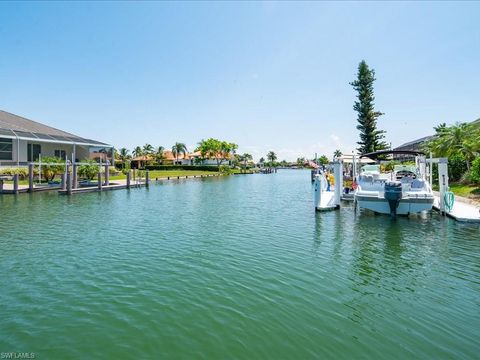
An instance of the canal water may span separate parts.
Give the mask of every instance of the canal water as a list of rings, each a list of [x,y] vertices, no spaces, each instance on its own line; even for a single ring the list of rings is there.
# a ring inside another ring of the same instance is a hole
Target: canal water
[[[129,358],[242,359],[387,358],[392,359],[433,358],[478,359],[480,352],[480,226],[453,222],[435,213],[393,221],[388,217],[354,212],[348,205],[339,211],[314,214],[309,171],[284,170],[276,174],[172,181],[141,189],[85,194],[68,197],[55,194],[41,194],[0,197],[0,352],[34,352],[37,359]]]

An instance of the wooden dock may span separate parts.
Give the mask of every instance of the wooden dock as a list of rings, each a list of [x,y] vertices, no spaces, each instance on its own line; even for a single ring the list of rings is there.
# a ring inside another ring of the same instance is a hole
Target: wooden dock
[[[106,191],[133,188],[148,187],[145,177],[139,180],[131,180],[129,186],[127,179],[109,180],[108,186],[102,179],[102,185],[98,186],[98,181],[92,183],[88,186],[79,186],[71,188],[70,193],[71,194]],[[32,191],[30,191],[30,185],[25,185],[17,184],[17,189],[15,189],[15,185],[10,182],[3,182],[0,190],[0,194],[14,194],[34,192],[55,191],[62,195],[69,194],[68,185],[63,187],[59,184],[42,185],[36,184],[32,184]],[[224,174],[215,173],[217,174],[186,175],[180,176],[158,177],[154,179],[157,182],[164,182],[174,180],[207,178],[214,177],[219,177]],[[150,184],[153,179],[149,179]]]

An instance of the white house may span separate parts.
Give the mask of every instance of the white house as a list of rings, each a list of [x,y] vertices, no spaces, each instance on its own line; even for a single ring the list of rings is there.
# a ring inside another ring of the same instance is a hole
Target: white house
[[[0,110],[0,166],[24,166],[33,161],[38,161],[40,157],[53,156],[78,161],[86,159],[107,160],[113,163],[113,146],[95,140],[87,139],[81,137],[4,111]]]

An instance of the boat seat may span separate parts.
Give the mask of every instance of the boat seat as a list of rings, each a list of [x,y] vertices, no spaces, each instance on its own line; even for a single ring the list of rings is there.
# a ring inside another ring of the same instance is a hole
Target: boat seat
[[[411,189],[423,189],[425,185],[425,184],[424,180],[416,179],[414,179],[411,184]]]
[[[373,183],[373,179],[374,180],[372,175],[363,175],[363,181],[366,182]]]

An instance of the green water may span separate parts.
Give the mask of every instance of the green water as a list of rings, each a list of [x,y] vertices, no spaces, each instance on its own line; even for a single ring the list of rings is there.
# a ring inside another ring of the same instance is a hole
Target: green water
[[[354,213],[348,206],[339,211],[319,214],[314,213],[309,173],[305,171],[282,171],[277,174],[167,182],[150,188],[86,194],[69,197],[53,194],[41,194],[0,197],[0,352],[34,352],[37,359],[153,359],[170,358],[193,359],[311,359],[315,358],[478,359],[480,352],[480,226],[456,223],[435,213],[392,221],[388,217]]]

